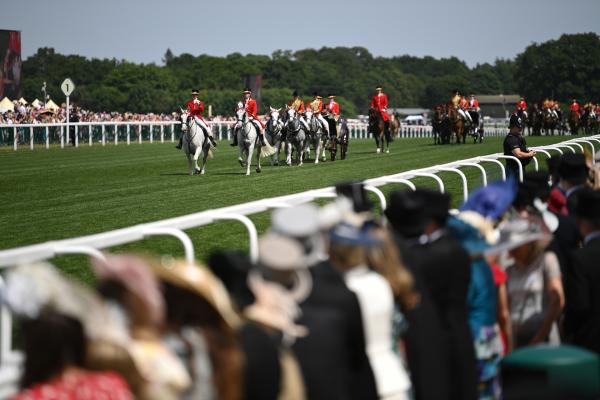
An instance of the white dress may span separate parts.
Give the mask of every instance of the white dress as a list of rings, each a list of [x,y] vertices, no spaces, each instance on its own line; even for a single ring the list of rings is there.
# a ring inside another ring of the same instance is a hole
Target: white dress
[[[366,343],[366,350],[374,375],[380,399],[393,400],[408,399],[408,395],[411,385],[408,375],[399,356],[392,350],[396,347],[392,340],[392,323],[394,307],[393,293],[387,281],[380,275],[364,266],[358,266],[345,273],[345,281],[347,285],[357,296],[361,310]]]

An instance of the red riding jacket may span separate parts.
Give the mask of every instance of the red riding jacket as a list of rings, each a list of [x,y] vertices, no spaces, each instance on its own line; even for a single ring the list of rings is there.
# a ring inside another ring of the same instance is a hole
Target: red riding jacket
[[[387,112],[388,102],[387,94],[381,93],[381,95],[378,94],[373,96],[370,106],[378,111],[381,115],[383,120],[385,121],[389,121],[389,116]]]
[[[198,100],[198,102],[193,101],[195,100],[191,100],[186,103],[188,113],[193,116],[198,118],[204,121],[202,114],[204,110],[204,104],[202,101]]]
[[[257,114],[258,110],[258,106],[255,99],[251,98],[247,99],[249,100],[243,100],[243,102],[245,106],[245,111],[246,111],[248,115],[252,116],[261,126],[263,128],[265,127],[262,121],[258,118]]]

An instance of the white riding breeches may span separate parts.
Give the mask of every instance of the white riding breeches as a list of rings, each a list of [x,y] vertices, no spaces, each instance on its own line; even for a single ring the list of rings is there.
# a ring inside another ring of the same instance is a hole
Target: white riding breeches
[[[317,119],[321,122],[324,129],[327,133],[328,135],[329,133],[329,126],[327,122],[321,114],[318,114],[317,117]]]
[[[459,108],[458,111],[461,116],[466,120],[470,121],[471,123],[473,122],[471,116],[463,110]]]
[[[208,136],[211,136],[212,138],[212,132],[207,123],[203,120],[197,117],[194,117],[195,120],[198,125],[199,125],[207,132]]]

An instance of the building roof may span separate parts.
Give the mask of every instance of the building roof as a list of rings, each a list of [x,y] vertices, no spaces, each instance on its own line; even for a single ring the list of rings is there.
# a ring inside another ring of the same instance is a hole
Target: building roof
[[[480,104],[491,104],[516,103],[520,100],[520,95],[516,94],[502,95],[475,95]]]
[[[431,110],[423,108],[391,108],[387,110],[393,114],[397,113],[401,115],[418,115],[427,114],[431,112]]]

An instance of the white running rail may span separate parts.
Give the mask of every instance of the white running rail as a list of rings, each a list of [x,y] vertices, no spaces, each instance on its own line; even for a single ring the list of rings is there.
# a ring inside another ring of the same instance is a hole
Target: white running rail
[[[187,261],[193,260],[195,256],[192,242],[183,230],[229,220],[238,221],[245,226],[249,236],[249,256],[255,262],[258,258],[258,235],[255,225],[247,216],[277,208],[288,207],[324,198],[336,198],[334,186],[295,194],[259,200],[237,205],[201,212],[82,237],[48,242],[0,251],[0,269],[5,269],[22,263],[40,261],[52,258],[60,254],[83,254],[95,257],[103,257],[99,250],[141,240],[151,235],[169,235],[177,237],[183,244]],[[379,187],[388,184],[404,184],[414,191],[415,185],[411,180],[415,178],[429,177],[436,180],[440,191],[445,192],[444,177],[437,174],[451,172],[461,177],[463,200],[468,196],[467,178],[461,170],[466,167],[479,169],[482,174],[482,185],[487,185],[487,171],[480,164],[493,164],[500,168],[502,179],[506,178],[506,167],[500,160],[506,157],[499,153],[485,156],[475,157],[448,163],[365,180],[366,188],[377,196],[382,210],[386,209],[386,201]],[[0,307],[0,398],[6,397],[15,392],[23,357],[12,348],[12,324],[11,317],[5,307]],[[552,145],[532,147],[538,151],[534,165],[536,170],[538,166],[537,157],[563,153],[565,148],[580,150],[586,146],[595,154],[600,145],[600,135],[573,139]],[[522,180],[523,170],[519,163],[519,175]],[[0,291],[4,283],[0,275]]]
[[[95,144],[104,146],[111,143],[115,145],[122,143],[162,142],[178,140],[180,134],[179,121],[108,121],[104,122],[73,122],[69,124],[62,123],[18,124],[0,124],[0,144],[8,145],[12,144],[14,151],[21,146],[28,146],[32,150],[36,147],[43,147],[48,148],[52,145],[69,146],[69,141],[74,139],[76,147],[86,144],[90,146]],[[432,126],[401,125],[400,138],[433,138]],[[209,121],[214,136],[219,140],[231,140],[230,128],[236,122],[230,121]],[[348,126],[351,139],[370,138],[367,123],[349,122]],[[485,127],[485,137],[506,135],[508,129],[504,127]]]

